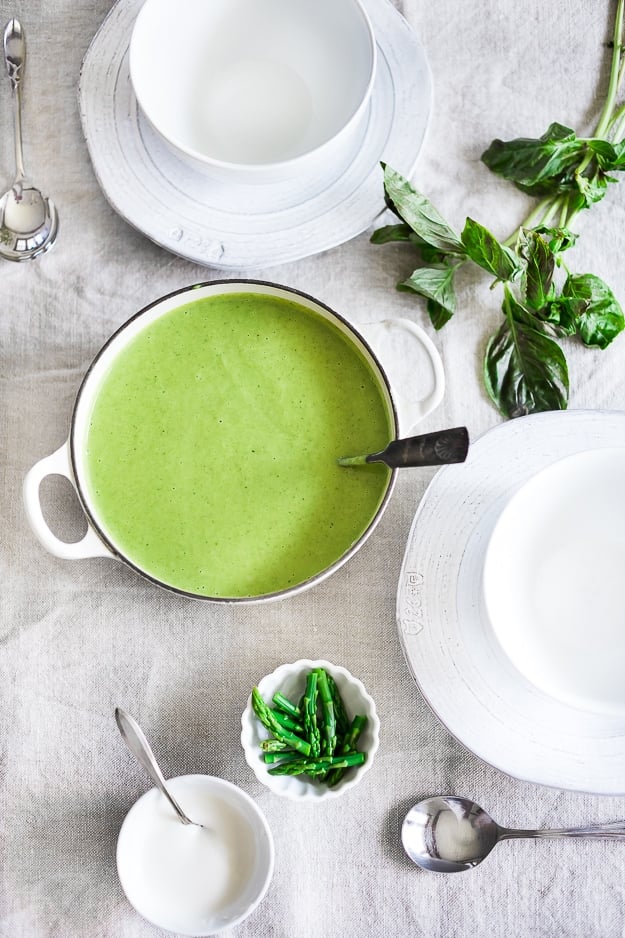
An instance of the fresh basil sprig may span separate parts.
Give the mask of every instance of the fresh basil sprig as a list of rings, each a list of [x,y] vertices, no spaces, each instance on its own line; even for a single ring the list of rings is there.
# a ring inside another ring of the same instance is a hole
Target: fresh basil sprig
[[[568,397],[569,383],[567,363],[561,348],[556,341],[548,336],[528,309],[518,302],[506,284],[504,288],[503,309],[505,320],[497,332],[490,340],[487,347],[484,366],[485,383],[489,394],[506,416],[516,417],[539,411],[565,409]]]
[[[518,138],[508,141],[494,140],[481,157],[488,168],[541,201],[519,229],[503,243],[480,223],[468,217],[459,236],[427,198],[396,170],[383,163],[386,204],[401,222],[375,231],[371,239],[373,243],[405,242],[413,248],[422,264],[397,287],[427,298],[426,308],[434,329],[441,329],[454,315],[457,308],[456,271],[467,262],[472,262],[503,283],[503,323],[487,344],[483,371],[486,390],[502,414],[508,417],[567,407],[569,388],[568,368],[560,339],[575,336],[586,346],[604,350],[625,327],[624,311],[608,286],[597,275],[570,273],[561,256],[574,246],[578,236],[570,228],[577,214],[603,198],[610,183],[618,181],[612,174],[625,169],[625,103],[617,104],[618,88],[625,73],[625,0],[617,0],[610,77],[603,109],[591,137],[580,137],[570,127],[554,122],[540,138]]]

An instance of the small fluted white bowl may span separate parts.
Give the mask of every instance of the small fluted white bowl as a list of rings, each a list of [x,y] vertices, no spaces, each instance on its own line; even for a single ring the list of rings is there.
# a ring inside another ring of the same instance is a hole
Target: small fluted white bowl
[[[306,776],[279,776],[268,774],[273,765],[264,763],[260,742],[270,737],[269,733],[256,717],[253,711],[250,697],[241,719],[242,728],[241,737],[245,758],[258,780],[278,795],[298,801],[318,802],[337,798],[358,784],[370,768],[379,747],[379,731],[380,725],[374,702],[362,683],[344,668],[323,660],[302,659],[292,664],[282,665],[258,682],[258,688],[264,700],[270,705],[274,694],[279,691],[295,702],[299,700],[304,692],[308,673],[314,668],[324,668],[335,681],[350,721],[358,714],[367,716],[367,723],[358,740],[357,748],[366,753],[366,761],[362,765],[348,769],[340,782],[331,788]]]

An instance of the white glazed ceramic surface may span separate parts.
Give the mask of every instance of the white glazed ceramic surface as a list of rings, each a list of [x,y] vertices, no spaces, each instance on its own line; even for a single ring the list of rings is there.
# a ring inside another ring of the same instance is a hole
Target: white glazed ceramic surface
[[[495,636],[486,613],[483,592],[484,557],[495,524],[513,494],[539,472],[562,458],[591,450],[611,449],[625,437],[625,412],[573,411],[548,413],[519,418],[494,428],[472,445],[466,464],[440,469],[427,490],[413,522],[401,572],[397,600],[398,630],[409,668],[432,709],[455,737],[487,762],[518,778],[560,788],[604,794],[625,794],[625,716],[581,709],[544,692],[520,673]],[[588,661],[593,653],[593,624],[588,629]]]
[[[276,794],[296,801],[317,803],[339,797],[359,783],[370,768],[379,746],[379,733],[380,725],[374,702],[362,683],[347,670],[323,660],[302,659],[292,664],[282,665],[259,682],[258,688],[264,700],[270,705],[274,693],[280,691],[293,701],[298,701],[304,692],[307,674],[314,668],[324,668],[335,680],[350,720],[358,714],[367,716],[367,724],[359,739],[357,748],[368,755],[364,765],[347,770],[342,781],[332,788],[302,776],[276,776],[268,774],[271,766],[264,762],[259,745],[262,739],[269,738],[269,733],[257,719],[252,709],[250,697],[241,719],[241,740],[246,760],[258,779]]]
[[[359,129],[340,157],[332,160],[332,167],[301,174],[291,181],[257,186],[216,181],[178,158],[141,115],[130,83],[128,49],[132,29],[143,0],[118,0],[96,35],[84,59],[79,92],[82,125],[95,173],[107,200],[125,220],[165,249],[199,264],[217,266],[224,270],[253,270],[287,262],[323,251],[342,243],[364,231],[384,209],[382,177],[379,163],[381,159],[408,175],[412,170],[424,138],[431,107],[431,78],[425,54],[419,39],[389,0],[362,0],[377,40],[377,68],[372,94]]]
[[[231,178],[236,182],[276,181],[322,166],[327,169],[354,133],[363,114],[373,86],[376,46],[369,20],[358,0],[266,0],[260,5],[254,0],[178,0],[173,15],[170,0],[146,0],[137,18],[131,37],[129,66],[133,89],[142,110],[159,134],[185,158],[219,178]],[[184,48],[179,48],[174,31],[178,22],[185,23]]]
[[[155,789],[148,791],[132,806],[122,825],[117,842],[117,868],[121,884],[128,899],[138,913],[158,927],[180,934],[195,936],[212,935],[238,924],[254,910],[265,895],[272,877],[274,865],[274,847],[272,834],[264,815],[254,801],[238,787],[222,779],[203,775],[188,775],[167,780],[167,785],[194,820],[208,824],[211,816],[202,814],[203,798],[215,798],[224,805],[232,824],[236,823],[236,849],[233,835],[223,843],[208,845],[224,863],[233,865],[233,881],[219,882],[219,871],[206,873],[214,892],[221,893],[217,909],[212,913],[209,902],[205,906],[198,888],[201,872],[192,868],[193,857],[201,858],[204,852],[198,849],[197,838],[220,838],[221,830],[202,830],[182,825],[160,792]],[[154,838],[156,831],[168,839],[160,845],[158,834],[152,846],[157,863],[153,882],[143,861],[146,839]],[[247,873],[237,884],[237,855],[248,867]],[[177,877],[186,870],[188,875],[187,882],[177,885]],[[181,903],[179,897],[188,893],[189,901]]]
[[[37,463],[24,479],[24,500],[27,517],[35,534],[47,550],[64,560],[106,556],[122,560],[156,584],[181,593],[175,586],[155,579],[117,548],[114,536],[101,521],[87,484],[86,442],[91,412],[102,383],[117,355],[140,332],[156,319],[182,306],[188,300],[195,301],[208,297],[230,293],[253,292],[293,301],[332,322],[360,351],[376,377],[387,407],[396,436],[405,435],[442,401],[445,383],[441,359],[431,341],[421,329],[409,320],[397,319],[361,326],[359,332],[340,316],[314,298],[283,286],[259,281],[229,280],[196,285],[173,293],[156,301],[135,315],[110,338],[93,361],[79,390],[73,414],[69,440],[56,452]],[[39,497],[41,481],[49,474],[65,475],[75,487],[91,527],[81,541],[68,545],[54,535],[44,518]],[[378,343],[384,355],[384,345],[389,336],[400,334],[405,344],[401,359],[413,362],[412,375],[428,373],[421,399],[409,397],[399,389],[397,403],[388,377],[375,352]],[[307,590],[333,573],[355,554],[377,526],[393,492],[397,474],[393,471],[380,507],[361,537],[333,564],[312,578],[280,592],[251,597],[217,598],[183,592],[195,598],[218,602],[251,603],[270,601]],[[369,334],[373,348],[366,342]]]
[[[500,515],[487,548],[484,569],[485,605],[497,639],[519,671],[539,688],[572,705],[585,710],[625,715],[625,453],[625,448],[607,448],[582,452],[559,461],[538,473],[518,491]]]

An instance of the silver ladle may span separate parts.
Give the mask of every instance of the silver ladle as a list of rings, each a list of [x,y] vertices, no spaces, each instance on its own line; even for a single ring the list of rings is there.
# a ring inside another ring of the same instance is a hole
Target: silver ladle
[[[167,788],[165,780],[151,748],[139,725],[126,711],[118,707],[115,710],[115,717],[119,731],[128,747],[148,773],[155,785],[168,800],[182,823],[186,825],[192,825],[204,828],[205,826],[191,820],[184,812]]]
[[[42,194],[28,179],[24,168],[21,123],[21,88],[25,66],[26,48],[23,29],[18,19],[13,18],[6,25],[3,38],[4,56],[12,91],[14,124],[16,176],[12,185],[0,198],[0,257],[10,260],[19,261],[35,258],[50,249],[56,238],[59,226],[58,215],[53,202]]]
[[[392,441],[384,450],[373,454],[341,457],[336,461],[343,467],[354,467],[383,461],[390,469],[426,467],[464,462],[467,456],[469,445],[469,435],[466,427],[459,427]]]
[[[475,867],[485,859],[499,841],[522,838],[543,839],[562,838],[592,838],[625,839],[625,821],[618,821],[582,827],[558,829],[524,830],[505,828],[496,823],[479,805],[468,799],[452,796],[439,796],[423,800],[410,809],[403,822],[401,834],[403,846],[410,859],[426,870],[450,873],[464,871]]]

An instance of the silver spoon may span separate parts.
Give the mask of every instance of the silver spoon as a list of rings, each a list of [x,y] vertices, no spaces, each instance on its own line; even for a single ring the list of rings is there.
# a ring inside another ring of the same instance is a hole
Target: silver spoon
[[[196,826],[204,828],[204,825],[194,822],[187,816],[166,787],[166,782],[150,746],[138,723],[125,711],[118,707],[115,711],[115,718],[120,732],[127,746],[146,770],[150,776],[155,785],[168,800],[183,824]]]
[[[500,826],[476,803],[468,799],[452,796],[440,796],[423,800],[410,809],[403,822],[401,834],[403,846],[409,857],[417,864],[427,870],[438,872],[458,872],[470,869],[481,863],[499,841],[522,838],[600,838],[625,839],[625,820],[577,828],[530,830],[517,830]]]
[[[373,454],[348,457],[340,457],[337,461],[340,466],[359,466],[383,461],[390,469],[400,468],[432,466],[464,462],[467,456],[469,444],[468,430],[465,426],[393,441],[383,451]]]
[[[56,239],[59,225],[57,212],[53,202],[42,194],[28,179],[24,168],[21,123],[21,87],[25,65],[26,47],[23,29],[18,19],[14,18],[7,23],[4,32],[4,55],[12,91],[14,122],[16,177],[11,188],[0,197],[0,257],[15,261],[27,260],[38,256],[50,249]]]

